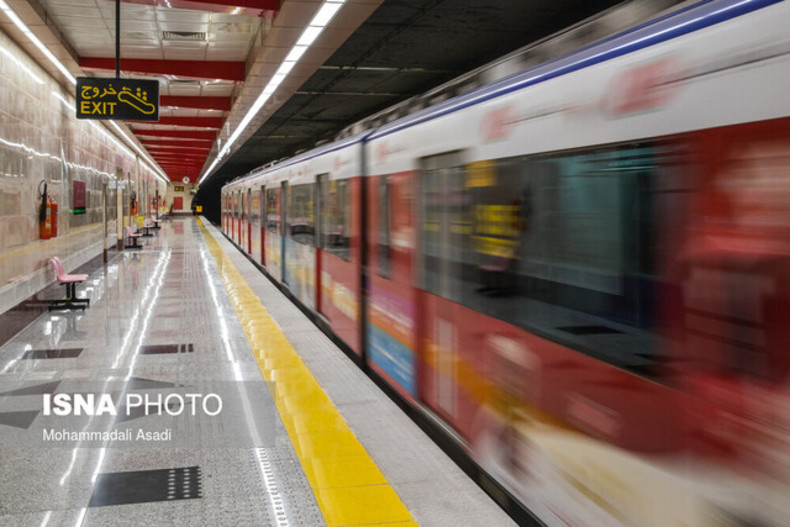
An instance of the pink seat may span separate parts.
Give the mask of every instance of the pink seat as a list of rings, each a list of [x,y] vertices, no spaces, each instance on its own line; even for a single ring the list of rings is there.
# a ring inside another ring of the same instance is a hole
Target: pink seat
[[[143,236],[141,235],[143,234],[133,232],[129,226],[127,226],[125,227],[127,234],[127,236],[130,238],[135,238]]]
[[[67,274],[61,262],[58,257],[52,257],[50,261],[54,267],[59,284],[74,283],[74,282],[78,283],[87,280],[88,276],[87,274]]]
[[[85,309],[91,301],[87,298],[76,298],[76,284],[87,280],[88,274],[67,274],[61,262],[58,257],[53,257],[49,260],[54,269],[59,284],[66,286],[66,298],[50,301],[49,309]]]
[[[138,232],[138,233],[133,232],[129,226],[126,226],[125,229],[126,229],[127,237],[132,241],[132,245],[125,245],[125,249],[140,249],[143,247],[138,243],[138,239],[144,235]]]

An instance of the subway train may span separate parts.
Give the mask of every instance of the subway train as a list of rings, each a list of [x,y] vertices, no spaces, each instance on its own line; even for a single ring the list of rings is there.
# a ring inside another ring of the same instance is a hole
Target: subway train
[[[543,523],[550,525],[787,525],[790,521],[790,146],[790,9],[787,2],[717,0],[701,2],[500,80],[238,178],[222,189],[222,231],[411,409],[432,422],[492,480]]]

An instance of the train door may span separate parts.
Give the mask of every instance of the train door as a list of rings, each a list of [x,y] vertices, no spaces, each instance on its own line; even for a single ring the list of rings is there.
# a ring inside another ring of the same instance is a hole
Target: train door
[[[237,194],[237,213],[238,221],[237,219],[236,240],[236,244],[241,245],[242,232],[243,220],[243,195],[241,190],[238,190],[236,194]]]
[[[316,286],[315,293],[315,310],[322,314],[326,315],[322,305],[322,279],[321,275],[323,254],[322,252],[324,231],[325,227],[323,224],[323,209],[325,205],[323,202],[327,182],[328,174],[324,174],[316,176],[315,193],[315,253],[316,257],[315,262],[315,282]]]
[[[333,179],[320,178],[317,190],[321,204],[321,224],[318,242],[320,263],[320,303],[319,312],[328,319],[334,332],[358,354],[362,353],[360,337],[361,259],[361,239],[359,235],[363,219],[360,213],[362,199],[361,194],[362,178]]]
[[[418,291],[413,282],[415,242],[415,171],[407,171],[398,173],[369,177],[367,184],[367,245],[368,301],[365,328],[367,343],[367,359],[370,367],[403,395],[411,399],[417,399],[418,378],[417,352],[420,319],[417,309]]]
[[[229,205],[229,233],[231,241],[235,241],[236,219],[236,196],[234,191],[229,191],[228,195]]]
[[[418,218],[420,238],[418,257],[418,270],[423,331],[422,339],[427,345],[423,352],[425,356],[422,364],[426,365],[425,373],[421,378],[420,394],[426,404],[454,426],[460,414],[458,406],[458,353],[463,321],[457,320],[456,307],[462,293],[463,282],[462,253],[464,244],[461,238],[468,221],[468,215],[471,205],[464,202],[465,169],[461,163],[461,152],[450,152],[421,159],[420,201]]]
[[[280,241],[281,263],[281,274],[280,279],[283,284],[288,285],[286,278],[286,267],[288,263],[286,255],[286,242],[285,242],[287,235],[286,214],[286,210],[288,206],[288,185],[287,181],[281,182],[280,203]]]
[[[261,220],[260,231],[260,237],[261,251],[260,264],[266,266],[266,234],[267,208],[267,199],[265,186],[261,185],[259,192],[260,192],[260,216]]]
[[[239,232],[240,224],[240,199],[238,190],[233,191],[233,214],[234,220],[233,235],[233,239],[234,243],[238,243]]]
[[[253,221],[252,193],[252,189],[248,189],[247,192],[246,207],[247,217],[246,246],[246,250],[248,254],[252,254],[252,226]]]
[[[238,238],[237,242],[239,247],[243,249],[244,245],[244,234],[246,230],[245,224],[246,218],[246,211],[245,196],[244,192],[241,188],[239,191],[239,206],[240,210],[239,217],[239,225]]]
[[[280,201],[279,201],[281,189],[275,186],[265,189],[266,199],[266,216],[265,255],[265,266],[270,276],[274,279],[279,280],[281,275],[281,253],[280,249],[281,245],[280,234],[281,230],[280,223]]]

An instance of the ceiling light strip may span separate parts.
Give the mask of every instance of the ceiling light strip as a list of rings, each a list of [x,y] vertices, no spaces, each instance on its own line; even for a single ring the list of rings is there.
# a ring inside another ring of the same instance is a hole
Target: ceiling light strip
[[[198,185],[211,174],[221,159],[229,153],[231,147],[275,91],[284,80],[307,50],[315,41],[344,4],[346,0],[326,0],[305,29],[300,37],[276,72],[269,81],[222,148],[218,152],[214,160],[198,181]]]
[[[0,8],[8,17],[45,56],[69,81],[72,85],[76,85],[76,79],[68,70],[49,50],[36,36],[30,29],[17,15],[4,0],[0,0]]]

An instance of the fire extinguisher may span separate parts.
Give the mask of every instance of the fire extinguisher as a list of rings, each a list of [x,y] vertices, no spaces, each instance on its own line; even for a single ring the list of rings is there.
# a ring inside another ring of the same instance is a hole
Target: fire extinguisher
[[[48,195],[50,203],[51,213],[51,237],[53,238],[57,237],[58,233],[58,205],[56,201],[52,196]]]
[[[45,240],[51,238],[51,205],[47,197],[47,183],[43,179],[39,185],[39,192],[41,201],[39,213],[39,226],[40,238]]]

